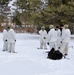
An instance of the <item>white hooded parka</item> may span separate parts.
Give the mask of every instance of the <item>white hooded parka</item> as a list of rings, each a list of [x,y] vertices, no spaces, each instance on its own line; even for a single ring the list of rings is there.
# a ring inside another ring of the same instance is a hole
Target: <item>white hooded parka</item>
[[[16,38],[15,33],[13,29],[10,29],[8,32],[8,42],[13,43],[15,43]]]
[[[57,34],[54,28],[50,29],[50,31],[48,32],[48,36],[47,36],[50,48],[50,49],[55,48],[56,51],[57,49],[57,43],[56,43],[58,38]]]
[[[63,52],[63,55],[68,54],[69,45],[71,34],[70,29],[66,29],[62,32],[62,36],[61,39],[62,37],[61,49],[60,50],[62,54]]]
[[[6,39],[8,39],[7,35],[8,33],[6,29],[4,29],[3,32],[3,39],[4,43],[3,47],[3,51],[7,51],[8,49],[8,40]]]
[[[40,48],[43,48],[44,45],[44,49],[46,49],[46,45],[47,35],[47,31],[45,30],[41,30],[39,31],[40,37]]]
[[[8,32],[8,51],[11,52],[16,52],[14,51],[15,49],[15,44],[16,40],[15,31],[12,29],[11,28]]]

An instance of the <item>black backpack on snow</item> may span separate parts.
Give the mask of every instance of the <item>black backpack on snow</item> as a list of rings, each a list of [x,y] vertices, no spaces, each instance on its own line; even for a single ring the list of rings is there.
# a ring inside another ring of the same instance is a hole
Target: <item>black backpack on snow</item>
[[[58,49],[56,52],[54,48],[52,48],[48,53],[47,59],[48,58],[54,60],[58,60],[62,59],[63,55]]]

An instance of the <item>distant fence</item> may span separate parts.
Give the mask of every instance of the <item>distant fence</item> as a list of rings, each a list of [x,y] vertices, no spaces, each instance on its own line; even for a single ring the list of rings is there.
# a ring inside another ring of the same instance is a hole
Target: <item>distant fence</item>
[[[15,25],[15,29],[14,27],[15,32],[20,33],[28,32],[29,33],[37,33],[38,31],[36,26],[28,25],[22,25],[22,27],[21,27],[17,25]],[[72,34],[74,34],[74,24],[70,24],[70,26],[69,26]],[[2,32],[4,27],[0,26],[0,32]],[[50,29],[47,30],[48,32],[49,30]],[[47,28],[48,28],[47,26],[46,30]],[[41,30],[41,27],[40,28]]]
[[[15,32],[20,33],[28,32],[29,33],[36,33],[38,31],[34,28],[29,28],[31,27],[26,28],[22,27],[17,27],[19,28],[15,28]]]
[[[27,26],[18,27],[20,26],[15,26],[14,30],[16,31],[14,32],[21,33],[26,33],[24,32],[33,33],[37,33],[37,29],[36,26],[26,25]],[[1,26],[0,28],[0,32],[2,32],[4,28],[4,27]]]

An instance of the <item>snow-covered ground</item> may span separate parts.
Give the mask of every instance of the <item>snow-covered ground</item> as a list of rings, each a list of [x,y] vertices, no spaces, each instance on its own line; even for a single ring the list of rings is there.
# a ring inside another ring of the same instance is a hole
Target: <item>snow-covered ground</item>
[[[74,48],[70,47],[74,45],[74,40],[72,39],[70,43],[68,59],[54,60],[47,59],[47,55],[46,51],[49,51],[49,47],[48,46],[48,50],[38,50],[37,47],[39,47],[39,35],[35,34],[20,33],[16,34],[17,42],[16,40],[16,45],[15,49],[17,53],[13,53],[3,52],[2,50],[3,46],[2,33],[0,33],[0,75],[74,75]]]

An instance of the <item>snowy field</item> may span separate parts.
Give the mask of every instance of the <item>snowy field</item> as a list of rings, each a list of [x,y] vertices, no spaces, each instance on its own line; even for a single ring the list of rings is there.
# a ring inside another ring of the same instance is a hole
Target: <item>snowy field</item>
[[[22,34],[24,33],[18,34],[20,33],[16,34],[16,38],[17,38],[15,50],[18,53],[12,53],[4,52],[2,51],[3,45],[3,37],[1,32],[0,34],[0,75],[74,75],[74,48],[70,47],[73,46],[74,46],[74,40],[72,39],[70,43],[68,59],[64,59],[64,58],[60,60],[53,60],[47,59],[47,55],[46,51],[49,51],[49,47],[48,46],[48,50],[38,50],[37,47],[39,47],[39,35],[33,34],[28,34],[26,33]]]

